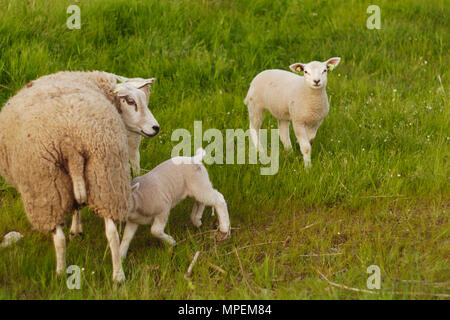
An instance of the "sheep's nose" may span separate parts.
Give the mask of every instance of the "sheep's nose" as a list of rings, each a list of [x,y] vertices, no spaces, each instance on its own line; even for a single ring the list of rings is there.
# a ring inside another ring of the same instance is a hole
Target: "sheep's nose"
[[[155,132],[155,134],[158,134],[160,127],[158,126],[154,126],[152,127]]]
[[[319,84],[320,80],[314,80],[314,82],[316,85]]]

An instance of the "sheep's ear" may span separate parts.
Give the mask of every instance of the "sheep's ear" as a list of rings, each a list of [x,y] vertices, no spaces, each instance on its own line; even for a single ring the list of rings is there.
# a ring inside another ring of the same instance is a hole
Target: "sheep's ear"
[[[138,183],[134,184],[131,188],[131,192],[133,192],[139,189],[140,183]]]
[[[291,65],[290,66],[289,68],[293,71],[298,73],[303,72],[304,72],[305,65],[301,63],[295,63]]]
[[[148,79],[142,80],[142,82],[137,85],[140,85],[136,88],[140,89],[144,87],[149,86],[155,82],[156,80],[155,78],[152,78]]]
[[[328,70],[331,71],[340,63],[341,58],[339,57],[333,57],[325,62],[325,66],[326,65]]]

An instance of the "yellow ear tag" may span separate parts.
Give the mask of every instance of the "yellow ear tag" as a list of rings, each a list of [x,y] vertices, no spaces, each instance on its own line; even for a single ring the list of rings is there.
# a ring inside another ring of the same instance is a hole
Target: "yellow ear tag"
[[[113,92],[113,93],[117,93],[121,90],[120,89],[116,87]]]
[[[301,72],[301,68],[299,66],[298,68],[297,66],[296,71]]]
[[[328,64],[327,66],[329,70],[330,71],[334,71],[332,70],[336,67],[332,64]]]

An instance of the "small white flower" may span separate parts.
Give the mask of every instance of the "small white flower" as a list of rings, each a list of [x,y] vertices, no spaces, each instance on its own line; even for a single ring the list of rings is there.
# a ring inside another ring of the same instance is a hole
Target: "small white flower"
[[[393,92],[396,93],[397,91],[397,89],[393,89]]]
[[[83,271],[85,271],[85,268],[80,269]]]

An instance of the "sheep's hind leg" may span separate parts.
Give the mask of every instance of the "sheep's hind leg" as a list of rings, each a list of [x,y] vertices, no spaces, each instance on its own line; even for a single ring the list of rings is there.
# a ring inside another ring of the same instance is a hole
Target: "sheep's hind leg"
[[[278,120],[279,131],[280,137],[281,142],[282,140],[283,145],[286,150],[291,150],[292,148],[289,132],[289,128],[290,122],[289,120]]]
[[[128,221],[126,224],[124,232],[120,246],[120,251],[119,249],[121,259],[125,259],[129,248],[130,243],[133,238],[138,227],[138,224]]]
[[[206,205],[214,207],[217,213],[218,218],[219,222],[219,230],[222,234],[219,240],[224,240],[229,237],[230,233],[230,224],[228,211],[226,202],[222,194],[215,189],[211,188],[210,190],[199,190],[195,196],[198,202],[199,200]]]
[[[111,252],[112,261],[113,269],[113,280],[119,282],[123,282],[125,279],[125,275],[122,268],[121,263],[119,252],[119,248],[120,244],[117,229],[113,221],[109,218],[105,218],[105,226],[106,236],[108,240]]]
[[[168,219],[169,214],[169,210],[155,217],[151,228],[151,234],[155,237],[161,240],[162,240],[172,246],[176,246],[176,241],[169,235],[164,232],[165,227]]]
[[[61,226],[57,226],[53,233],[53,239],[55,248],[56,256],[56,261],[57,263],[56,272],[59,276],[60,275],[64,273],[66,268],[66,263],[65,259],[66,251],[66,243],[64,233]]]
[[[248,107],[250,123],[250,132],[253,143],[257,151],[262,149],[261,148],[259,136],[259,132],[262,122],[264,113],[264,109],[259,109],[255,107],[253,102],[251,101],[250,100]]]
[[[73,237],[77,235],[81,235],[82,237],[83,232],[81,220],[81,210],[77,209],[78,210],[75,210],[73,214],[70,232],[70,236]]]
[[[205,206],[202,202],[196,201],[194,204],[191,215],[191,220],[194,226],[199,227],[202,225],[202,221],[201,221],[203,213]]]

